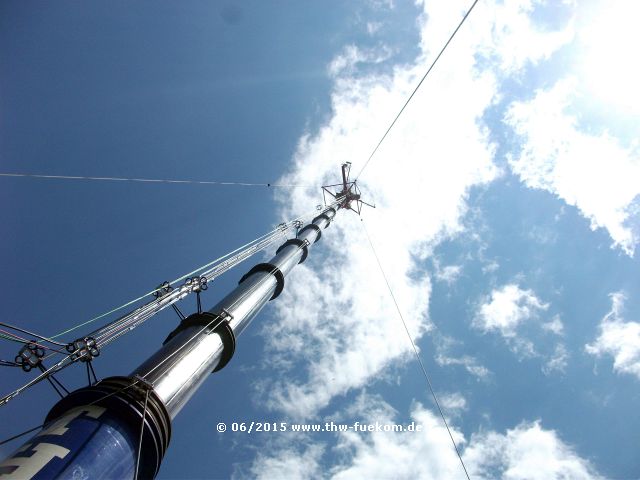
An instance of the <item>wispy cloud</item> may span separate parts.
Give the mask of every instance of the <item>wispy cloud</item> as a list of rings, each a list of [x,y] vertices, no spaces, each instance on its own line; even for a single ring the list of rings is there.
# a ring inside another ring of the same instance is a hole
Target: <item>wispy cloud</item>
[[[622,315],[625,297],[622,292],[611,293],[612,306],[610,310],[600,322],[600,334],[593,343],[585,346],[585,350],[592,355],[599,357],[608,355],[614,358],[613,368],[615,372],[630,374],[640,379],[640,323],[633,321],[625,321]]]
[[[438,364],[442,366],[458,365],[463,367],[472,375],[480,379],[486,379],[491,373],[487,368],[479,363],[477,359],[469,355],[455,356],[455,357],[438,354],[435,359]]]
[[[449,337],[441,335],[434,335],[436,348],[435,359],[436,363],[441,366],[461,366],[471,375],[475,377],[479,380],[487,381],[492,373],[474,357],[467,354],[460,354],[459,352],[464,350],[464,346],[461,342]]]
[[[382,22],[367,22],[366,26],[367,32],[368,34],[373,36],[377,32],[379,31],[382,26]]]
[[[352,75],[359,71],[358,67],[373,65],[378,64],[390,59],[392,55],[392,51],[389,47],[385,46],[374,48],[364,49],[354,45],[349,45],[344,48],[342,53],[334,57],[329,66],[328,71],[331,76],[336,77],[347,75]]]

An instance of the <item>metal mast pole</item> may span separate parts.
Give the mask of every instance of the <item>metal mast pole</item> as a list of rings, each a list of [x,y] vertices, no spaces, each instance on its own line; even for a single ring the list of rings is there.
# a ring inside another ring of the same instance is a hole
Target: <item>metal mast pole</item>
[[[169,334],[162,347],[128,376],[107,378],[94,385],[76,390],[57,403],[47,415],[44,429],[0,465],[0,479],[101,478],[153,478],[157,473],[170,439],[172,420],[204,381],[209,373],[220,370],[229,362],[235,350],[236,339],[267,302],[276,298],[283,290],[286,276],[297,265],[306,259],[311,246],[321,238],[322,230],[328,227],[339,208],[351,208],[351,202],[361,203],[356,186],[345,177],[340,185],[343,189],[335,194],[327,190],[337,201],[323,211],[299,231],[296,238],[289,239],[279,247],[275,256],[266,263],[259,263],[243,276],[235,289],[207,312],[198,312],[184,319],[174,331]]]

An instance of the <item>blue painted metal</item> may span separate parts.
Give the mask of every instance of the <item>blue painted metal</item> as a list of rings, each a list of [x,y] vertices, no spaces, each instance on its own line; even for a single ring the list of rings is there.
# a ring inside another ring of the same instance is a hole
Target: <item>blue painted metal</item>
[[[0,465],[0,479],[27,478],[42,480],[55,478],[66,479],[128,479],[134,477],[139,432],[135,432],[105,408],[97,406],[78,407],[47,425],[43,431],[28,441],[8,459]]]

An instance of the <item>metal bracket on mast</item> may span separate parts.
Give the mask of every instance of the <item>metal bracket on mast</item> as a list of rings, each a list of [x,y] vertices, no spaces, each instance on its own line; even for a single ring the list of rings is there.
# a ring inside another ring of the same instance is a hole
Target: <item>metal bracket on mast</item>
[[[166,295],[171,292],[173,288],[168,281],[165,281],[157,287],[155,292],[153,292],[153,296],[156,298],[160,298]]]
[[[202,313],[201,292],[208,289],[207,280],[205,276],[195,277],[185,279],[185,285],[190,286],[190,291],[196,293],[196,299],[197,313]]]
[[[16,364],[21,367],[23,371],[28,372],[33,368],[39,367],[41,364],[45,353],[43,348],[39,347],[35,342],[28,342],[20,350],[18,354],[14,359]]]
[[[59,380],[53,375],[53,371],[48,371],[43,362],[45,355],[45,349],[34,340],[24,344],[14,359],[13,366],[21,367],[24,372],[29,372],[35,368],[39,369],[49,383],[60,397],[64,397],[63,390],[67,395],[69,392]],[[73,356],[69,356],[74,362],[78,359]],[[82,360],[90,363],[90,359]]]
[[[206,276],[201,276],[187,277],[184,284],[190,293],[196,293],[196,304],[198,313],[202,313],[201,292],[208,289],[208,280]],[[169,282],[165,281],[157,287],[153,294],[154,298],[160,299],[164,297],[174,290],[174,289]],[[171,306],[182,322],[186,317],[175,303],[171,303]]]
[[[363,205],[375,208],[375,206],[366,202],[361,199],[361,192],[356,181],[350,181],[349,176],[351,166],[351,162],[346,162],[341,165],[342,173],[342,183],[323,186],[322,188],[325,205],[327,204],[327,194],[334,200],[339,202],[338,208],[342,208],[349,209],[360,215],[362,210]],[[341,189],[335,192],[330,190],[334,187],[340,187]]]
[[[152,295],[157,299],[161,298],[173,291],[173,288],[167,280],[157,287],[156,291]],[[177,314],[181,321],[185,319],[186,317],[174,302],[170,305],[176,314]]]
[[[68,344],[66,347],[67,352],[69,352],[71,360],[74,362],[78,360],[85,362],[89,362],[100,355],[100,350],[97,345],[96,341],[93,337],[87,336],[89,337],[79,338]]]
[[[185,284],[191,287],[191,291],[198,293],[208,289],[207,278],[204,276],[197,276],[185,279]]]

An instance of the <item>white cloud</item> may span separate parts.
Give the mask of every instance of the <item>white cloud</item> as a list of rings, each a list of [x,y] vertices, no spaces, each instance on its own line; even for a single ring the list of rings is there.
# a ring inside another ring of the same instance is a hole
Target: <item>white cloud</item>
[[[613,368],[615,372],[630,374],[640,379],[640,323],[632,321],[628,322],[623,319],[622,314],[625,298],[624,293],[619,292],[611,294],[612,304],[611,310],[605,315],[600,324],[600,334],[594,343],[584,346],[587,352],[598,357],[606,355],[610,355],[614,360]]]
[[[486,332],[497,331],[505,338],[515,338],[517,326],[531,318],[537,317],[540,313],[548,309],[548,304],[543,303],[532,290],[522,290],[517,284],[507,284],[501,288],[493,290],[486,302],[481,305],[473,322],[473,326]]]
[[[617,113],[636,115],[640,114],[640,95],[637,87],[640,82],[640,69],[637,62],[627,61],[637,55],[636,47],[640,42],[640,32],[637,27],[636,20],[640,14],[640,5],[635,0],[607,0],[593,3],[586,9],[579,36],[581,51],[578,60],[580,75],[585,82],[589,92],[602,102],[616,109]]]
[[[562,46],[567,44],[573,40],[575,33],[572,21],[563,28],[554,32],[537,26],[530,15],[537,6],[544,4],[544,0],[519,0],[506,2],[501,7],[496,9],[492,23],[492,28],[490,37],[486,39],[480,50],[485,56],[497,58],[500,71],[505,74],[518,76],[526,66],[536,64],[547,59]],[[497,7],[491,4],[483,6],[483,9],[493,9]]]
[[[510,166],[527,186],[546,190],[557,195],[570,205],[576,206],[591,222],[591,229],[605,227],[616,245],[632,256],[639,237],[629,223],[633,221],[632,203],[640,194],[640,156],[637,148],[625,148],[618,139],[605,132],[600,134],[584,133],[578,125],[578,118],[566,110],[576,102],[575,94],[578,84],[576,79],[564,79],[548,90],[541,90],[529,101],[513,103],[504,119],[524,141],[520,156],[508,158]]]
[[[434,262],[435,273],[434,273],[436,280],[443,282],[449,285],[455,283],[460,276],[462,272],[462,265],[451,265],[441,266],[438,259],[434,258],[433,264]]]
[[[241,471],[236,470],[232,478],[249,478],[261,480],[284,479],[311,479],[320,478],[322,472],[319,462],[323,452],[322,445],[314,444],[302,444],[295,448],[290,445],[278,451],[275,455],[271,456],[259,453],[254,460],[250,470],[250,475],[243,475]]]
[[[382,22],[367,22],[366,26],[368,35],[373,35],[377,32],[379,31],[382,26]]]
[[[339,455],[348,455],[348,461],[340,465],[334,466],[331,477],[336,480],[371,478],[463,478],[463,472],[452,446],[451,441],[441,420],[418,404],[411,413],[411,420],[422,427],[422,432],[374,432],[364,435],[354,432],[345,432],[341,434],[335,449]],[[464,443],[463,435],[453,428],[452,434],[458,444]],[[387,424],[395,423],[393,418],[388,417],[375,420]]]
[[[563,334],[564,326],[558,314],[546,323],[539,317],[548,310],[549,304],[541,301],[531,289],[523,290],[516,284],[511,283],[493,290],[485,299],[484,303],[480,304],[472,323],[473,327],[485,333],[493,332],[498,333],[503,337],[509,348],[521,358],[538,358],[543,360],[542,372],[548,375],[555,372],[563,372],[566,368],[569,354],[564,344],[557,342],[550,342],[548,338],[540,337],[540,333],[544,333],[559,336]]]
[[[484,265],[481,271],[485,274],[490,274],[495,272],[500,268],[499,264],[495,261],[491,261]]]
[[[560,319],[559,315],[555,315],[549,322],[542,324],[542,329],[560,336],[564,334],[564,325]]]
[[[467,372],[475,377],[479,380],[487,380],[491,374],[489,370],[479,362],[476,358],[466,354],[458,355],[451,351],[461,343],[450,337],[440,335],[436,335],[435,338],[436,351],[435,358],[436,363],[441,366],[461,366],[465,368]]]
[[[459,357],[452,357],[442,354],[438,354],[435,359],[438,364],[442,366],[455,365],[461,365],[472,375],[480,379],[486,379],[491,373],[488,369],[479,363],[476,358],[468,355],[463,355]]]
[[[496,33],[495,26],[503,18],[527,14],[529,1],[520,1],[519,8],[497,2],[483,3],[461,30],[422,88],[418,91],[367,168],[361,180],[378,208],[366,212],[366,222],[413,337],[417,340],[429,329],[428,308],[431,287],[427,275],[416,268],[415,258],[424,258],[432,245],[461,231],[469,188],[489,182],[499,174],[492,162],[494,148],[481,121],[485,109],[496,100],[496,68],[478,70],[477,57],[501,43],[500,38],[510,32]],[[336,396],[371,382],[391,363],[410,359],[410,346],[379,273],[358,218],[342,211],[321,242],[328,250],[322,262],[311,257],[312,269],[302,266],[294,271],[284,293],[276,304],[278,322],[268,330],[269,353],[279,365],[296,364],[296,372],[284,371],[281,378],[263,390],[271,392],[267,404],[297,418],[316,414]],[[386,75],[366,74],[352,69],[367,59],[357,47],[334,61],[335,86],[332,95],[332,116],[325,126],[300,138],[291,172],[282,179],[283,183],[334,184],[342,161],[353,161],[355,174],[431,62],[435,50],[445,42],[468,2],[425,2],[420,24],[422,52],[414,64],[399,66]],[[282,199],[287,217],[318,203],[318,191],[298,189]],[[526,55],[533,61],[546,57],[549,48],[542,42],[527,49]],[[461,363],[479,375],[486,375],[486,368],[465,361]],[[506,60],[514,69],[524,61]],[[508,51],[498,52],[501,60]],[[528,29],[531,23],[519,23]]]
[[[511,480],[591,479],[601,478],[589,461],[582,458],[560,439],[555,431],[542,429],[539,422],[524,422],[503,434],[491,431],[473,436],[464,456],[470,466],[472,478],[501,478]]]
[[[369,2],[374,9],[383,10],[392,10],[396,7],[395,6],[394,0],[369,0]]]
[[[269,337],[275,340],[271,345],[273,356],[295,357],[298,375],[302,364],[305,368],[306,380],[296,383],[288,374],[272,391],[270,405],[294,417],[305,417],[326,406],[333,396],[364,385],[393,359],[400,360],[409,358],[411,346],[387,292],[386,287],[370,257],[370,250],[352,251],[349,260],[341,256],[330,259],[319,269],[320,275],[302,264],[288,284],[289,293],[279,299],[278,309],[280,318],[276,326],[269,325]],[[427,278],[403,288],[408,279],[402,277],[406,265],[389,265],[389,275],[399,302],[406,310],[405,318],[414,338],[420,336],[428,326],[426,318],[430,286]],[[353,274],[352,278],[332,273],[344,270],[348,263]],[[337,228],[332,226],[325,236],[338,235]],[[361,237],[361,244],[367,241]],[[369,271],[364,277],[361,273]]]
[[[391,50],[385,46],[369,49],[364,49],[354,45],[349,45],[344,48],[343,52],[335,57],[330,64],[328,69],[330,76],[336,76],[348,74],[353,74],[358,71],[359,66],[383,63],[390,58],[392,54]]]
[[[437,397],[442,408],[446,415],[452,415],[461,411],[464,411],[468,409],[467,401],[463,395],[457,392],[452,392],[454,393],[441,394]]]
[[[398,422],[396,412],[378,398],[363,396],[357,400],[355,409],[350,411],[361,423],[400,424],[406,425],[411,422],[422,427],[420,432],[375,431],[366,433],[350,431],[336,433],[336,441],[330,449],[327,444],[318,445],[304,461],[316,462],[309,466],[311,472],[324,471],[328,477],[338,480],[369,478],[390,479],[432,478],[437,479],[464,479],[465,475],[441,419],[418,403],[413,406],[409,421]],[[513,480],[522,479],[592,479],[601,478],[589,461],[582,458],[552,430],[544,429],[539,422],[524,422],[504,433],[493,431],[479,431],[467,441],[454,425],[450,425],[452,435],[460,449],[471,479],[490,479],[501,478]],[[288,459],[300,454],[299,438],[292,438],[288,446],[260,455],[253,464],[252,472],[259,472],[265,467],[282,464],[288,468]],[[329,468],[322,468],[317,451],[332,452],[340,461]],[[307,474],[303,471],[300,478],[307,478]],[[283,477],[276,472],[276,478]]]
[[[569,354],[566,348],[563,344],[559,343],[560,344],[556,344],[555,349],[551,356],[547,360],[542,369],[544,374],[548,375],[555,372],[565,372],[568,362]]]

